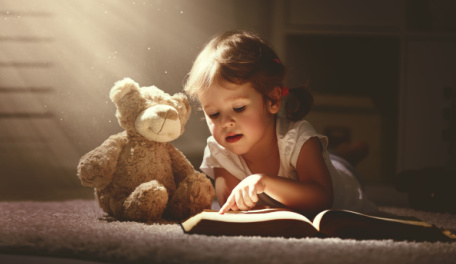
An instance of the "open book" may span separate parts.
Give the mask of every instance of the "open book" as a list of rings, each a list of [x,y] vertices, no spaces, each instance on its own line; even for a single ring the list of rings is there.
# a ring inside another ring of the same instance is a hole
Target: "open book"
[[[363,214],[346,210],[327,210],[320,213],[311,221],[305,216],[295,212],[283,209],[264,209],[238,212],[230,211],[222,215],[212,210],[206,210],[182,222],[181,226],[186,234],[193,234],[237,236],[239,235],[248,236],[297,237],[333,237],[363,239],[387,239],[417,241],[456,241],[456,236],[447,230],[441,230],[436,227],[415,218],[405,219],[401,217],[381,217]]]

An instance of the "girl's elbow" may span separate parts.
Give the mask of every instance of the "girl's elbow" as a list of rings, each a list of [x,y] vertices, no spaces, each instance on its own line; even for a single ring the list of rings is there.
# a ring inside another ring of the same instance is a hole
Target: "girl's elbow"
[[[333,196],[332,192],[328,193],[321,192],[320,194],[313,197],[313,199],[308,200],[308,202],[304,204],[301,204],[296,208],[298,212],[305,214],[316,214],[322,211],[332,208],[333,202]]]
[[[334,196],[333,193],[332,188],[326,189],[324,187],[322,191],[321,189],[320,195],[317,195],[317,201],[315,202],[315,206],[314,210],[316,213],[332,208]]]

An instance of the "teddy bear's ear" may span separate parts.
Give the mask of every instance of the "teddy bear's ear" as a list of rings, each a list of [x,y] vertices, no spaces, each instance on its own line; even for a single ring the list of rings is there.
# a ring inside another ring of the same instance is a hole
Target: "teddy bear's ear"
[[[110,92],[110,99],[116,104],[126,95],[130,93],[130,92],[139,91],[140,87],[139,86],[136,82],[129,78],[124,79],[116,82]]]

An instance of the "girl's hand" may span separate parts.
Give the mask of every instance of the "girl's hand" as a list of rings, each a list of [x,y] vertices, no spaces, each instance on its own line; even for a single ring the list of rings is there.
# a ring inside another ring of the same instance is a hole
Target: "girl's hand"
[[[259,174],[253,174],[240,182],[232,191],[230,195],[225,203],[219,211],[220,215],[224,213],[231,209],[235,211],[240,210],[248,210],[254,207],[258,201],[258,197],[257,194],[264,192],[265,186],[263,180],[265,175]]]

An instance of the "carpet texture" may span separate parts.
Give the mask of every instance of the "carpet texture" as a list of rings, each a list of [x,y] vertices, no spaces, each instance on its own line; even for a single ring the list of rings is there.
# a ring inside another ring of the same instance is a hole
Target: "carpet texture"
[[[109,221],[93,200],[72,200],[60,202],[0,202],[0,254],[32,255],[56,258],[66,258],[114,263],[370,263],[456,263],[456,243],[400,242],[389,240],[346,240],[335,238],[313,238],[295,239],[252,237],[214,237],[184,234],[179,225],[173,222],[164,222],[153,224],[130,222]],[[432,213],[393,207],[381,207],[383,211],[397,214],[415,216],[441,228],[456,229],[456,216],[451,214]]]

